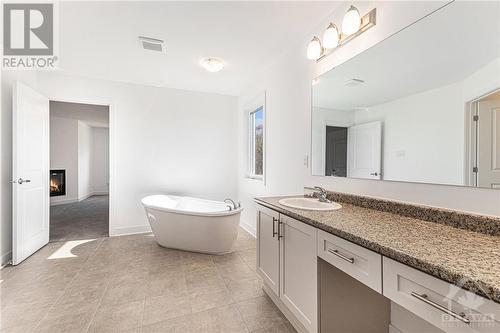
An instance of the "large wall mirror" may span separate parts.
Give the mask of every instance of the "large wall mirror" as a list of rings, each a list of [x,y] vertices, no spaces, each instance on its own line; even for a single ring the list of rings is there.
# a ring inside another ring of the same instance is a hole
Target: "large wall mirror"
[[[312,175],[361,178],[468,186],[500,189],[500,2],[453,2],[314,80],[312,88]]]

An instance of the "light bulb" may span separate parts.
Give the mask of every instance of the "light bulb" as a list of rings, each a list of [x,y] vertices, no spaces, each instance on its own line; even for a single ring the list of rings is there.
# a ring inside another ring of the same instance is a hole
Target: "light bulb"
[[[312,60],[316,60],[319,59],[322,53],[322,48],[321,43],[318,37],[314,37],[310,42],[308,45],[307,50],[307,58]]]
[[[202,59],[200,63],[202,67],[204,67],[207,71],[212,72],[217,72],[223,69],[224,68],[224,64],[221,60],[214,58],[204,58],[206,59]]]
[[[361,18],[359,12],[356,7],[353,6],[352,5],[344,16],[342,23],[342,32],[347,35],[350,35],[355,33],[359,31],[361,24]]]
[[[335,24],[331,23],[330,23],[328,27],[325,31],[323,35],[322,43],[324,48],[328,49],[332,49],[338,46],[340,38],[339,37],[339,32]]]

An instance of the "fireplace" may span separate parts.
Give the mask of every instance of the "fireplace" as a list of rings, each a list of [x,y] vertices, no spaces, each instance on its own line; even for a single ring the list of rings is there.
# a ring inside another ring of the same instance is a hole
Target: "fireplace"
[[[51,170],[50,173],[50,196],[62,196],[66,194],[66,179],[65,170]]]

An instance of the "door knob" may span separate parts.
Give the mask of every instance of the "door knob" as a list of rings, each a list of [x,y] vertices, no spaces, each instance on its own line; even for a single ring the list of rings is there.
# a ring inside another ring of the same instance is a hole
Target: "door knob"
[[[369,174],[373,176],[377,176],[380,175],[376,172],[372,173]]]
[[[17,179],[19,180],[13,180],[9,182],[12,183],[19,183],[17,184],[29,183],[32,181],[28,179],[24,180],[21,178]]]

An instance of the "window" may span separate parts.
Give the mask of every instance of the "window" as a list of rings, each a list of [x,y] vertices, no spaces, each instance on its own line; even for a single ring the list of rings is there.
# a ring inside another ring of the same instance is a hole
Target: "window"
[[[264,108],[265,107],[261,106],[254,110],[249,113],[249,178],[263,179],[264,169]]]

